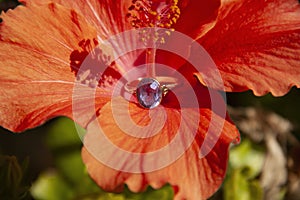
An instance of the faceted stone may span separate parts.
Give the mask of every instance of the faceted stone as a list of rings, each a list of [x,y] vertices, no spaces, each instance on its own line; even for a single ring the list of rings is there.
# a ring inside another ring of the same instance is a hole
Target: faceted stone
[[[157,107],[160,103],[162,99],[163,94],[162,89],[159,82],[156,80],[152,78],[144,78],[138,83],[136,91],[137,99],[139,103],[142,107],[150,109],[153,108]]]

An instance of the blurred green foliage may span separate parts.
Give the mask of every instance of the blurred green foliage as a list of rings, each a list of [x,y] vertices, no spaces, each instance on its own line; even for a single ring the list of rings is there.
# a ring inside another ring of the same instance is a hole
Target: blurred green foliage
[[[263,190],[260,185],[259,181],[256,178],[260,173],[263,165],[265,153],[264,149],[260,146],[256,145],[246,138],[241,144],[231,149],[229,163],[229,168],[227,173],[227,177],[224,183],[224,200],[256,200],[263,199]]]

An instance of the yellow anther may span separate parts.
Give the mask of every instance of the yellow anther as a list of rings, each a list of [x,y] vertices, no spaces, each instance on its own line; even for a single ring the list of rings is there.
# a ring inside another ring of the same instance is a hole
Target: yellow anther
[[[141,30],[140,35],[140,40],[145,44],[152,43],[152,42],[160,44],[164,44],[167,36],[170,36],[172,31],[175,31],[171,27],[175,24],[180,16],[180,10],[177,5],[179,1],[177,0],[132,0],[132,5],[128,8],[127,19],[130,20],[131,25],[135,28],[154,27],[165,28],[169,31],[161,31],[158,29],[152,32],[145,30]]]
[[[163,25],[167,28],[170,28],[171,27],[171,23],[167,23]]]
[[[141,28],[142,27],[164,27],[168,28],[178,21],[176,20],[179,18],[180,10],[178,6],[177,7],[178,1],[179,0],[160,0],[156,1],[150,0],[132,0],[132,5],[128,7],[129,14],[125,15],[129,18],[128,19],[135,23],[132,26]]]
[[[173,17],[172,20],[173,23],[176,23],[177,22],[177,18],[175,17]]]
[[[165,32],[169,37],[171,34],[171,32],[169,31],[165,31]]]
[[[156,16],[158,13],[156,11],[152,11],[152,9],[149,13],[154,16]]]

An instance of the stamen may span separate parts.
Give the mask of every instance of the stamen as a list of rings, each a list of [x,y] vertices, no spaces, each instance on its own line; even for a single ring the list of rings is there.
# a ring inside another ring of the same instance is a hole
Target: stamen
[[[169,28],[176,23],[180,15],[180,10],[178,6],[178,0],[133,0],[132,5],[128,8],[128,12],[126,16],[130,19],[131,24],[134,28],[155,27],[165,28]]]
[[[154,78],[156,77],[155,66],[156,49],[154,48],[150,48],[152,49],[147,49],[146,52],[146,57],[147,73],[148,77]]]

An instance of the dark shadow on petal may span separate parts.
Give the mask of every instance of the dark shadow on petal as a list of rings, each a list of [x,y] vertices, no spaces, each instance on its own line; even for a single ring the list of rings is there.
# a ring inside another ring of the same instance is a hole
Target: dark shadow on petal
[[[84,39],[78,43],[79,48],[71,53],[70,58],[70,67],[72,72],[74,72],[74,75],[79,82],[94,88],[95,87],[108,87],[114,85],[114,83],[122,77],[120,73],[116,70],[115,66],[115,62],[113,61],[111,56],[107,53],[98,45],[98,41],[95,39]]]

